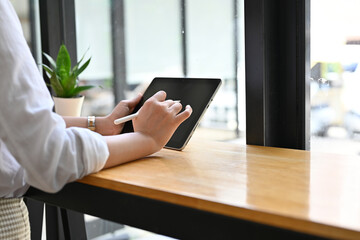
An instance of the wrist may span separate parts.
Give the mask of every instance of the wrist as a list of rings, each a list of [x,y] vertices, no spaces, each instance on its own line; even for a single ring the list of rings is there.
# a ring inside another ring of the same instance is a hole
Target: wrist
[[[96,117],[94,116],[88,116],[87,119],[87,128],[91,130],[92,131],[96,131]]]
[[[103,117],[96,117],[96,132],[100,133],[100,134],[105,136],[116,135],[120,133],[120,126],[114,124],[114,120],[110,117],[109,116],[105,116]]]
[[[136,134],[140,136],[143,140],[143,142],[146,147],[146,149],[148,149],[149,154],[155,153],[156,152],[162,149],[163,147],[156,139],[149,134],[142,132],[133,132]]]

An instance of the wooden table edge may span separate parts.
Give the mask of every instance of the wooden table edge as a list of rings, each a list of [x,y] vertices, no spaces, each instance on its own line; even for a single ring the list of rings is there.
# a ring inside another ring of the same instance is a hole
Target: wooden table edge
[[[193,197],[156,189],[130,184],[123,182],[116,182],[116,184],[112,181],[100,178],[93,175],[89,175],[77,181],[78,182],[89,185],[129,194],[178,205],[192,208],[213,213],[257,223],[308,234],[322,237],[340,239],[360,239],[360,232],[356,230],[347,229],[336,226],[332,226],[316,222],[311,222],[291,216],[286,216],[249,208],[234,206],[205,199],[201,199]]]

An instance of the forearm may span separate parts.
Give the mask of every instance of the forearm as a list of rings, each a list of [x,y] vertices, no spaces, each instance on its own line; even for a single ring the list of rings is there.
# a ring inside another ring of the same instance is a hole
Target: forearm
[[[66,128],[73,127],[78,127],[87,128],[87,118],[85,117],[73,117],[63,116],[63,118],[66,124]]]
[[[121,133],[124,124],[115,125],[114,122],[115,119],[129,115],[133,111],[135,107],[139,102],[142,96],[141,94],[131,100],[124,100],[117,104],[113,111],[109,115],[102,117],[95,117],[95,131],[100,134],[105,136],[108,135],[116,135]],[[79,127],[88,128],[88,122],[87,117],[62,117],[66,123],[66,127]]]
[[[104,167],[105,168],[113,167],[114,166],[144,157],[153,153],[161,149],[161,146],[160,146],[154,142],[154,139],[147,135],[137,132],[129,133],[120,135],[110,136],[106,136],[105,139],[107,143],[110,154]]]

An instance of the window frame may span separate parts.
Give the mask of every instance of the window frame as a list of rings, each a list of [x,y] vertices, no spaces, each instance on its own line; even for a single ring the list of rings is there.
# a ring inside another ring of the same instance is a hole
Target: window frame
[[[310,0],[245,0],[245,54],[246,76],[246,143],[257,145],[309,150],[310,140],[310,60]]]

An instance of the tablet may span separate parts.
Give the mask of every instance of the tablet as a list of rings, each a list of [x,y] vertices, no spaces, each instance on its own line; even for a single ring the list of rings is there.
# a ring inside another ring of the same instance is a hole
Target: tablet
[[[137,112],[146,100],[152,96],[158,91],[163,90],[167,93],[167,99],[180,100],[183,107],[182,112],[187,104],[192,107],[193,111],[190,117],[183,122],[177,129],[169,141],[164,147],[177,150],[182,150],[187,144],[200,121],[206,110],[209,106],[218,90],[221,84],[221,79],[199,78],[168,78],[161,77],[157,78],[154,78],[144,93],[142,99],[133,112]],[[128,132],[133,132],[132,121],[127,121],[124,126],[123,133]]]

